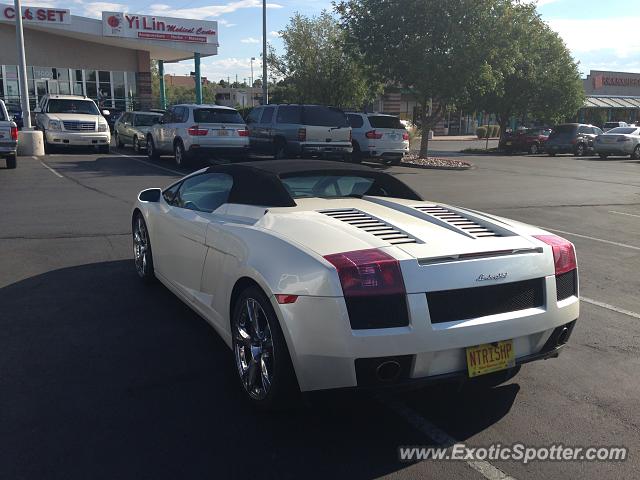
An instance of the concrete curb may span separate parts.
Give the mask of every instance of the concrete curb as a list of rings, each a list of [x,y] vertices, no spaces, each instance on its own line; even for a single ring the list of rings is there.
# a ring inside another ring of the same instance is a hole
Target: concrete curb
[[[426,169],[443,170],[462,171],[467,170],[474,169],[477,167],[473,164],[469,164],[468,166],[460,167],[433,166],[431,165],[423,165],[406,162],[401,162],[398,166],[409,168]]]

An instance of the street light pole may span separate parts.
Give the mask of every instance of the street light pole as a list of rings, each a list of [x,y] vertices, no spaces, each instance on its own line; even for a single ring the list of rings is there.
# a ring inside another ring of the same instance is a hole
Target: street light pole
[[[19,85],[21,96],[21,104],[23,119],[23,129],[30,130],[32,126],[31,121],[28,86],[26,68],[23,27],[22,22],[21,0],[14,0],[14,4],[16,29],[17,51],[18,57],[18,73]]]
[[[255,61],[255,57],[251,57],[251,62],[250,60],[251,68],[251,77],[250,81],[251,83],[249,87],[250,88],[251,100],[251,107],[255,106],[254,105],[254,94],[252,89],[254,88],[254,81],[253,62]]]
[[[262,56],[263,68],[262,88],[263,92],[263,104],[266,105],[268,104],[267,73],[267,27],[266,16],[267,12],[266,5],[266,0],[263,0],[263,52]]]

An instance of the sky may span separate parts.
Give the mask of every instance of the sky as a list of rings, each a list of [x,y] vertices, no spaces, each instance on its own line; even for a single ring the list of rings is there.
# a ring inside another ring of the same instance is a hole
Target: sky
[[[52,4],[64,8],[69,8],[73,14],[100,18],[102,10],[210,20],[217,20],[219,24],[219,55],[202,59],[202,74],[213,81],[230,78],[234,82],[236,74],[240,82],[251,77],[251,56],[259,60],[253,62],[255,79],[259,77],[262,30],[262,0],[131,0],[127,4],[84,0],[35,0],[23,3],[43,6]],[[627,0],[537,0],[537,8],[542,17],[563,39],[579,64],[580,70],[584,77],[591,70],[608,70],[640,73],[640,4]],[[317,15],[324,9],[331,9],[331,0],[268,0],[268,39],[278,50],[283,48],[277,33],[286,26],[290,17],[296,12],[308,15]],[[192,60],[165,65],[165,73],[187,74],[194,69]]]

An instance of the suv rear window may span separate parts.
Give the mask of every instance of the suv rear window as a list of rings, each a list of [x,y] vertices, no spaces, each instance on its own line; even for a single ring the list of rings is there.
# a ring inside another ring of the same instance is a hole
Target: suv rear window
[[[405,129],[401,122],[399,118],[391,116],[377,116],[370,115],[368,118],[372,127],[375,128],[400,129]]]
[[[65,113],[78,114],[99,115],[99,112],[94,102],[89,100],[59,99],[50,99],[47,106],[47,113]]]
[[[344,112],[338,108],[321,106],[304,106],[302,109],[302,123],[306,125],[317,126],[342,127],[348,127],[349,125],[347,118]]]
[[[560,134],[573,134],[575,133],[577,128],[576,125],[559,125],[555,127],[554,127],[552,131],[552,135],[554,136]]]
[[[277,123],[294,124],[298,124],[301,122],[300,111],[300,106],[279,106],[277,112],[276,121]]]
[[[239,123],[243,125],[244,121],[238,112],[235,110],[216,108],[200,108],[194,110],[193,114],[195,123]]]
[[[638,128],[630,127],[618,127],[612,129],[605,133],[608,134],[633,134],[637,129]]]
[[[354,128],[360,128],[363,126],[364,122],[361,115],[357,114],[348,114],[348,119],[351,127]]]

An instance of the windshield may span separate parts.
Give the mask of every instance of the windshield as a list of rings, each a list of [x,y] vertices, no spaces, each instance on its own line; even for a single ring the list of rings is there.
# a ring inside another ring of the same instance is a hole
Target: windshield
[[[47,112],[50,113],[65,113],[78,114],[99,115],[99,112],[94,102],[90,100],[60,99],[50,99],[48,103]]]
[[[631,134],[635,133],[638,129],[637,128],[627,127],[618,127],[612,129],[605,133],[608,134]]]
[[[194,121],[198,123],[236,123],[241,124],[245,123],[241,116],[236,110],[217,108],[202,108],[194,110]]]
[[[151,126],[157,123],[161,117],[161,115],[140,115],[140,114],[136,116],[135,122],[136,126]]]
[[[321,106],[303,106],[302,124],[316,126],[345,127],[349,126],[347,117],[343,111],[337,108]]]
[[[404,129],[404,127],[400,121],[399,117],[389,116],[368,116],[371,126],[374,128],[399,129]]]

